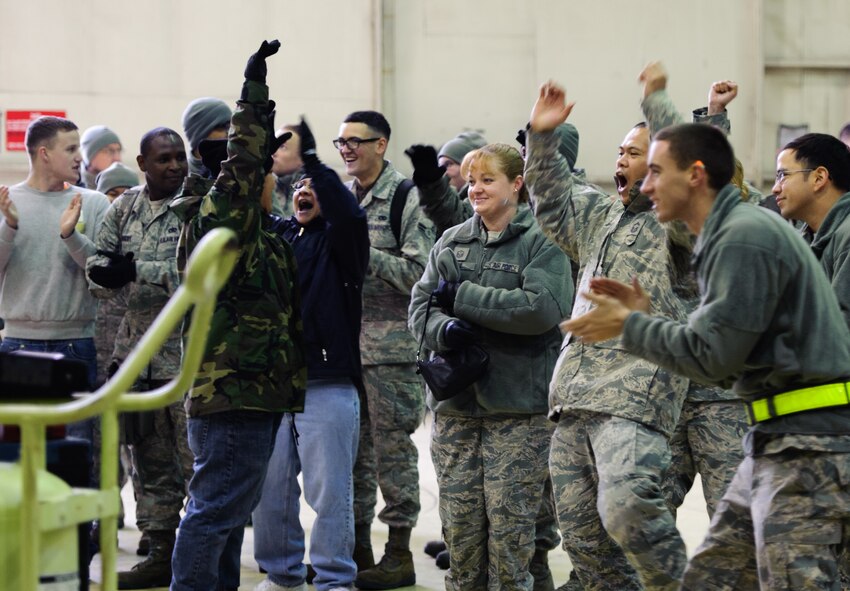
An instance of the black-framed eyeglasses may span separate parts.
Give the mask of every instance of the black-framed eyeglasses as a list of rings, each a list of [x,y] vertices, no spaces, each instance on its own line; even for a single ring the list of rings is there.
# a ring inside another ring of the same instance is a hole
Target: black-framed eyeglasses
[[[299,191],[303,189],[311,189],[312,187],[311,179],[307,178],[304,178],[292,184],[291,186],[294,192]]]
[[[785,170],[781,169],[776,172],[775,179],[777,183],[783,182],[786,177],[793,174],[797,173],[806,172],[811,172],[815,169],[807,168],[808,169],[789,170]]]
[[[346,147],[352,150],[357,150],[361,144],[375,142],[381,139],[380,137],[362,139],[357,137],[347,138],[340,137],[333,140],[334,147],[340,150]]]

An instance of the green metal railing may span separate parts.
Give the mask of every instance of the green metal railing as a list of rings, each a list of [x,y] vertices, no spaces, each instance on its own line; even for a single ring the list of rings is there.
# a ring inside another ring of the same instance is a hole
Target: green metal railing
[[[57,521],[41,514],[37,492],[37,472],[46,468],[46,426],[71,423],[97,415],[101,417],[102,440],[99,495],[93,496],[94,510],[100,520],[100,542],[102,571],[101,588],[106,591],[114,590],[117,586],[116,553],[118,491],[118,416],[119,412],[152,410],[176,402],[190,387],[201,363],[217,295],[227,280],[239,255],[236,235],[228,229],[215,229],[204,236],[195,249],[188,263],[184,281],[113,377],[95,392],[62,404],[0,404],[0,424],[20,425],[21,445],[22,501],[20,519],[21,569],[22,591],[36,591],[39,580],[40,537],[46,521]],[[185,346],[180,374],[163,387],[145,393],[130,393],[129,389],[176,328],[180,327],[186,314],[194,306]],[[89,519],[85,510],[77,522],[71,514],[71,523],[82,523]]]

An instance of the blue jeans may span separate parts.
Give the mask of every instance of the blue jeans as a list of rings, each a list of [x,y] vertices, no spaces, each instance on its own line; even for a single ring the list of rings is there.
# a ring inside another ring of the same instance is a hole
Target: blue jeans
[[[172,559],[173,576],[170,589],[174,591],[205,591],[238,588],[240,580],[240,556],[245,524],[259,499],[281,418],[281,413],[241,410],[221,412],[187,419],[189,444],[194,456],[194,474],[189,485],[189,501],[185,516],[181,522]]]
[[[356,576],[356,566],[352,558],[354,543],[353,492],[353,466],[356,456],[359,433],[359,395],[352,381],[347,380],[308,380],[304,414],[287,415],[291,427],[279,430],[259,505],[253,514],[255,558],[274,583],[291,588],[305,581],[306,569],[303,563],[305,546],[304,533],[299,519],[301,490],[296,477],[303,472],[305,499],[317,514],[310,538],[310,560],[317,573],[313,583],[319,591],[337,587],[351,587]]]

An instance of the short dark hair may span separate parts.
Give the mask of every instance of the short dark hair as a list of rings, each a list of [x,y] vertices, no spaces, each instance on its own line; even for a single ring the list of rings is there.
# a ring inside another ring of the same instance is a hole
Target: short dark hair
[[[152,143],[155,138],[165,136],[175,136],[180,139],[182,144],[182,138],[179,133],[172,129],[165,127],[157,127],[145,133],[142,137],[140,143],[140,152],[141,156],[146,157]]]
[[[847,122],[842,128],[839,133],[839,138],[850,137],[850,122]]]
[[[830,178],[834,186],[843,192],[850,192],[850,149],[843,142],[831,135],[818,133],[809,133],[796,138],[785,145],[782,150],[793,150],[797,161],[803,164],[805,168],[815,169],[822,166],[828,170]]]
[[[380,113],[376,111],[356,111],[351,113],[344,119],[343,123],[361,123],[365,124],[374,132],[388,140],[390,139],[391,131],[390,125],[384,116]]]
[[[31,156],[35,155],[37,148],[44,144],[50,147],[58,132],[66,132],[78,130],[78,126],[68,119],[52,116],[41,116],[30,123],[27,128],[25,136],[25,144],[28,152]]]
[[[709,186],[718,191],[731,182],[735,169],[735,158],[733,150],[724,133],[712,125],[688,123],[667,127],[659,131],[653,141],[663,141],[668,142],[671,155],[680,171],[685,169],[697,161],[701,161],[707,173]]]

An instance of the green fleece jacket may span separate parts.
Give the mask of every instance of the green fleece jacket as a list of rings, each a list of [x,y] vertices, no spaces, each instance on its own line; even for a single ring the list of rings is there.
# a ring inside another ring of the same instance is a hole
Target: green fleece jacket
[[[429,395],[429,407],[436,412],[464,416],[525,415],[546,413],[548,386],[558,354],[561,337],[557,325],[568,313],[573,287],[569,277],[569,263],[565,254],[545,237],[536,223],[528,206],[522,204],[515,217],[497,239],[489,241],[477,214],[465,222],[446,231],[431,251],[424,274],[413,288],[409,312],[409,328],[417,339],[421,338],[430,293],[438,286],[439,280],[462,281],[454,305],[454,316],[473,324],[481,345],[491,354],[488,372],[470,388],[449,400],[438,402]],[[424,347],[438,352],[446,350],[444,328],[452,318],[433,304],[425,330]]]

